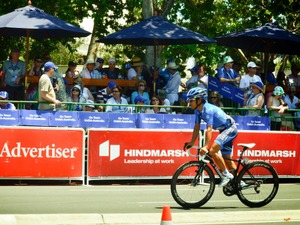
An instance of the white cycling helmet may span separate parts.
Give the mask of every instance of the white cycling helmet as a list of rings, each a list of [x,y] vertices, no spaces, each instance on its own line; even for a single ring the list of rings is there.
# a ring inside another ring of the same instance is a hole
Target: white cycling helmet
[[[206,101],[207,101],[207,90],[204,88],[197,87],[190,89],[187,94],[187,98],[188,102],[192,99],[195,99],[200,98]]]

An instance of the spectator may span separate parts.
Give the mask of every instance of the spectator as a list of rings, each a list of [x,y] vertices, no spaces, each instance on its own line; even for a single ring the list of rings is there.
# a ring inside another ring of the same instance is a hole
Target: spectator
[[[49,61],[44,64],[44,74],[40,77],[39,82],[38,89],[39,103],[40,101],[38,108],[40,110],[54,110],[56,105],[60,105],[61,103],[60,101],[56,99],[56,95],[50,79],[54,74],[56,69],[58,68],[53,62]],[[40,102],[45,102],[49,104],[42,103]]]
[[[85,87],[84,83],[81,78],[77,77],[79,78],[74,79],[74,84],[76,84],[80,85],[82,93],[81,93],[83,97],[87,100],[90,100],[94,101],[94,98],[90,90],[86,87]]]
[[[298,75],[300,70],[295,63],[292,63],[291,68],[291,74],[287,76],[287,84],[291,86],[300,86],[300,76]]]
[[[92,100],[86,100],[86,104],[84,108],[84,111],[97,112],[99,111],[96,109],[95,108],[94,101]]]
[[[194,110],[189,107],[188,108],[187,95],[186,93],[180,93],[178,101],[175,101],[173,105],[174,106],[181,106],[180,108],[174,107],[172,111],[172,114],[176,113],[177,114],[194,114]]]
[[[77,69],[76,71],[77,63],[74,61],[69,61],[68,64],[68,68],[65,74],[66,77],[73,78],[78,78],[80,75],[79,71]]]
[[[240,80],[240,77],[238,73],[232,69],[233,64],[234,60],[229,56],[226,56],[223,60],[223,65],[220,69],[219,67],[217,74],[217,78],[222,82],[227,82],[237,87]]]
[[[56,68],[53,75],[50,78],[51,82],[55,92],[56,98],[58,100],[61,102],[66,102],[67,100],[67,92],[64,77],[63,79],[62,74],[58,73],[58,68]],[[56,110],[66,110],[66,106],[63,104],[58,104],[60,105],[56,105]],[[45,64],[48,63],[51,58],[50,54],[45,54],[44,56]]]
[[[115,58],[110,58],[108,61],[108,66],[109,66],[108,68],[104,68],[103,71],[107,76],[108,79],[121,79],[124,77],[121,74],[121,73],[120,69],[115,66],[116,65],[116,61]]]
[[[159,69],[158,67],[154,68],[154,66],[151,66],[149,70],[148,76],[144,76],[144,81],[145,79],[147,87],[147,91],[151,97],[152,96],[155,94],[155,93],[157,89],[157,81],[159,74]],[[154,87],[155,84],[155,89]]]
[[[77,84],[72,88],[70,96],[68,98],[68,102],[71,102],[75,104],[70,105],[69,108],[70,111],[85,111],[85,106],[77,103],[86,103],[87,100],[83,97],[82,92],[81,86]]]
[[[121,94],[121,88],[117,85],[112,88],[112,90],[113,96],[107,100],[107,105],[105,111],[108,112],[118,113],[123,112],[131,112],[131,108],[127,106],[128,104],[126,98],[122,97]]]
[[[288,93],[283,96],[283,101],[284,99],[285,104],[287,104],[288,108],[291,109],[297,109],[296,103],[297,104],[299,101],[299,99],[296,95],[295,97],[296,91],[296,87],[294,86],[289,86],[288,89]],[[293,130],[295,130],[295,120],[289,118],[285,118],[286,126],[286,127],[290,127]],[[293,116],[294,113],[292,112],[287,112],[285,115]]]
[[[145,113],[152,114],[160,113],[165,114],[167,113],[166,109],[162,107],[156,107],[158,106],[162,106],[163,104],[163,103],[159,96],[154,95],[151,99],[151,104],[150,102],[151,107],[147,109],[146,109]]]
[[[181,77],[179,73],[178,68],[179,66],[173,61],[172,61],[168,63],[167,67],[171,74],[171,76],[166,85],[164,88],[167,94],[167,98],[169,99],[171,105],[173,105],[174,102],[178,100],[178,93],[179,87],[181,84]]]
[[[158,94],[158,95],[162,101],[163,105],[166,106],[170,106],[171,104],[170,105],[170,101],[171,100],[167,99],[167,94],[165,90],[160,90]],[[170,108],[168,107],[169,108],[165,108],[168,114],[170,112]]]
[[[288,86],[287,80],[284,72],[283,71],[279,71],[277,75],[277,82],[279,86]]]
[[[158,91],[162,89],[164,87],[165,87],[167,83],[171,76],[171,74],[170,70],[166,67],[159,71],[159,75],[156,83],[157,85],[157,89]],[[174,62],[174,59],[168,59],[167,62],[167,66],[170,62]]]
[[[209,96],[209,103],[216,106],[220,107],[224,107],[223,103],[221,102],[220,95],[217,91],[212,91]]]
[[[140,57],[134,57],[132,60],[131,68],[128,71],[128,75],[127,73],[128,79],[129,80],[139,79],[139,75],[140,77],[142,72],[143,67],[143,63]]]
[[[104,104],[106,104],[108,99],[111,97],[112,97],[112,92],[113,86],[114,88],[117,84],[113,81],[110,81],[107,86],[103,89],[98,91],[97,96],[97,103]],[[104,106],[99,106],[98,108],[100,112],[103,112],[104,110]]]
[[[282,87],[280,86],[276,86],[274,89],[272,96],[271,96],[268,98],[267,107],[270,111],[271,109],[271,130],[280,130],[281,126],[281,116],[288,108],[287,104],[285,104],[282,98],[284,91]]]
[[[294,104],[296,105],[296,109],[298,109],[298,111],[294,113],[294,114],[295,120],[294,118],[295,123],[295,127],[297,131],[300,131],[300,101],[299,99],[298,103]]]
[[[36,76],[40,77],[43,74],[42,69],[42,64],[43,62],[41,57],[35,57],[34,61],[33,62],[32,66],[28,73],[29,76]]]
[[[10,102],[0,102],[0,109],[16,110],[16,108],[14,104]],[[7,101],[9,98],[9,94],[5,91],[0,91],[0,101],[2,100]]]
[[[12,49],[10,59],[4,62],[2,72],[3,72],[2,77],[2,85],[5,89],[9,95],[11,100],[24,100],[24,80],[26,72],[26,66],[25,62],[19,59],[20,55],[20,53],[19,49]]]
[[[34,61],[31,68],[28,72],[28,75],[31,76],[36,76],[40,77],[43,73],[42,68],[42,64],[43,62],[41,57],[35,57]],[[37,101],[38,99],[38,84],[36,83],[30,83],[26,91],[26,100],[31,101]],[[37,105],[29,104],[25,106],[27,107],[25,108],[33,109],[37,109]]]
[[[92,79],[100,79],[101,77],[101,75],[95,68],[96,63],[95,62],[93,59],[88,59],[86,63],[86,68],[83,69],[81,73],[81,78]],[[95,86],[90,86],[89,88],[93,96],[97,94],[97,87]]]
[[[275,65],[273,61],[271,61],[271,63],[270,61],[268,65],[267,78],[267,84],[277,85],[277,79],[276,79],[274,74],[275,68],[276,65]]]
[[[256,83],[250,83],[252,91],[248,99],[245,99],[245,102],[244,107],[249,108],[253,108],[258,110],[252,110],[247,112],[247,115],[256,116],[260,116],[261,114],[261,110],[264,104],[264,94],[263,96],[264,91],[263,87],[263,83],[259,81],[254,82]]]
[[[283,96],[284,101],[288,106],[289,109],[294,109],[298,108],[296,107],[296,103],[298,103],[299,99],[296,95],[295,97],[296,91],[296,87],[294,86],[289,86],[288,89],[288,93]]]
[[[134,112],[137,113],[144,113],[146,109],[146,108],[142,106],[145,105],[146,100],[143,96],[139,95],[137,95],[134,99],[134,104],[136,105],[134,109]]]
[[[99,73],[103,75],[104,69],[103,68],[104,62],[103,58],[97,58],[95,66],[95,68]]]
[[[261,79],[257,74],[256,76],[257,66],[253,61],[252,63],[252,61],[248,63],[247,66],[248,73],[246,75],[242,76],[240,81],[239,88],[244,91],[246,91],[250,90],[250,85],[251,83],[255,83],[259,81],[261,83],[263,83]]]
[[[202,65],[195,65],[191,70],[192,74],[194,75],[186,82],[186,86],[188,90],[192,88],[193,87],[199,87],[207,89],[208,83],[208,75],[206,72],[206,68],[205,64],[200,64]],[[195,74],[192,73],[196,72]]]
[[[150,104],[150,100],[148,92],[144,89],[146,89],[146,81],[144,80],[139,80],[136,84],[135,86],[136,90],[137,91],[132,92],[131,95],[131,103],[135,103],[134,102],[135,97],[139,95],[140,96],[142,96],[145,100],[145,104],[148,105]]]
[[[100,78],[100,74],[95,68],[96,63],[95,62],[93,59],[88,59],[86,63],[86,67],[82,70],[81,74],[81,78],[92,79],[98,79]]]

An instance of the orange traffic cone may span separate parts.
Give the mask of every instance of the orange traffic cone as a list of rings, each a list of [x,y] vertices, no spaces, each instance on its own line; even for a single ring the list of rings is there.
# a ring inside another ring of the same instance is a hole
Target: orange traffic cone
[[[161,221],[160,225],[173,225],[172,220],[170,206],[163,206],[162,217],[161,216]]]

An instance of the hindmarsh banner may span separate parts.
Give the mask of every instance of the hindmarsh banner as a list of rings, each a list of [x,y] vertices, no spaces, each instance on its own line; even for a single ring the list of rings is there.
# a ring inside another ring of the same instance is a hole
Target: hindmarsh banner
[[[83,178],[84,176],[83,164],[84,136],[84,129],[42,128],[36,128],[0,127],[0,177],[9,178]]]
[[[151,178],[155,179],[162,178],[170,178],[181,164],[196,159],[189,156],[182,150],[183,144],[191,139],[192,130],[181,131],[173,130],[143,130],[139,129],[121,130],[95,130],[89,130],[88,153],[88,179],[104,179],[117,178],[130,179],[139,177],[142,178]],[[300,145],[299,147],[300,136],[299,132],[286,133],[280,132],[270,132],[240,131],[234,143],[234,150],[233,158],[237,158],[242,149],[237,143],[257,143],[253,149],[247,150],[245,155],[250,161],[258,160],[262,160],[269,163],[277,170],[278,174],[283,176],[290,175],[295,175],[300,176]],[[215,131],[213,134],[214,139],[218,132]]]

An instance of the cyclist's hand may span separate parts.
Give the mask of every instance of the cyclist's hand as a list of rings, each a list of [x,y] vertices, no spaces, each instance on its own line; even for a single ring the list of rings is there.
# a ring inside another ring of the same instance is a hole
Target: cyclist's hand
[[[202,147],[200,150],[200,154],[201,156],[206,155],[208,151],[207,147]]]
[[[194,145],[190,142],[186,142],[185,144],[184,142],[184,148],[183,149],[184,151],[188,149]]]

